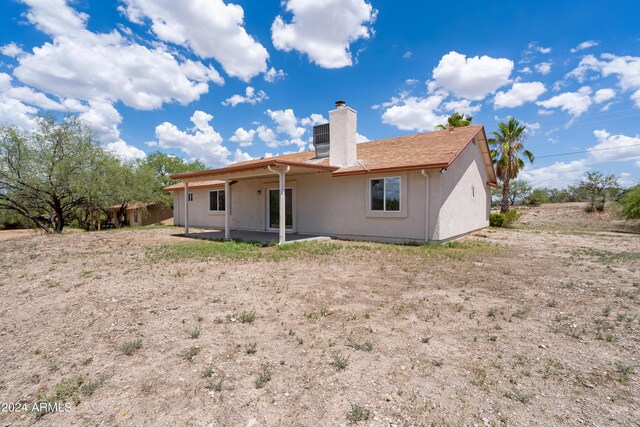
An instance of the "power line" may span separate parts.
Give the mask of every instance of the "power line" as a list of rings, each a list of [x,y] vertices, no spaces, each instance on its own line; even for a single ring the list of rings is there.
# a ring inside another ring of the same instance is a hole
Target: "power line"
[[[634,144],[626,145],[611,147],[595,149],[586,150],[555,154],[539,156],[534,157],[537,158],[535,159],[542,158],[555,157],[569,155],[585,153],[588,153],[596,151],[600,151],[617,149],[621,149],[631,147],[640,146],[640,142],[639,144]]]

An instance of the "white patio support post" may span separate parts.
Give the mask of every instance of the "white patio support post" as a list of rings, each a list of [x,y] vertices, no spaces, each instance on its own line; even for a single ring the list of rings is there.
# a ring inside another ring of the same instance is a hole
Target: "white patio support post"
[[[229,219],[229,212],[230,208],[229,204],[230,200],[230,196],[229,191],[230,191],[229,180],[225,178],[225,208],[224,213],[225,217],[224,225],[225,223],[225,240],[230,240]]]
[[[426,186],[425,197],[426,201],[425,208],[425,243],[428,243],[430,239],[429,228],[429,213],[430,203],[429,199],[430,195],[430,178],[427,171],[421,169],[421,173],[424,177],[426,181]]]
[[[184,185],[184,231],[185,235],[188,235],[189,233],[188,215],[189,209],[188,201],[189,197],[189,186],[188,182],[185,182]]]
[[[286,168],[273,169],[270,165],[267,169],[273,173],[278,174],[279,178],[279,245],[285,243],[286,239],[286,186],[285,175],[289,172],[290,168],[288,165]]]

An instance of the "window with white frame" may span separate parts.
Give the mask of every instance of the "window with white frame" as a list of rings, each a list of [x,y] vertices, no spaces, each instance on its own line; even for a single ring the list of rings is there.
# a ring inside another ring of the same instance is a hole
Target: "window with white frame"
[[[370,210],[372,211],[395,212],[400,211],[401,201],[401,188],[400,190],[401,181],[401,177],[391,177],[387,178],[378,178],[370,179]]]
[[[222,190],[209,191],[209,211],[225,211],[225,192],[226,191]]]
[[[191,193],[188,193],[188,201],[191,202],[193,201],[193,193],[189,192]]]

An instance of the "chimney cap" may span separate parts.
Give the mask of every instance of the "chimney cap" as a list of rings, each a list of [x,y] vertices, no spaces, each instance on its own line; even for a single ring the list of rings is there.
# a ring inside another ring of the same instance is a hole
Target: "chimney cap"
[[[335,102],[336,109],[337,108],[344,108],[346,106],[346,102],[342,100],[339,100]]]

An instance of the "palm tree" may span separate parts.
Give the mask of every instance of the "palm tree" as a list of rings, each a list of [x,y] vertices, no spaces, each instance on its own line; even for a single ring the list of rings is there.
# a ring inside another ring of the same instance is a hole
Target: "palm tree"
[[[435,130],[445,130],[459,127],[463,127],[471,125],[473,117],[462,114],[456,112],[448,117],[447,124],[440,124],[436,125]]]
[[[532,153],[524,148],[523,142],[526,137],[525,130],[526,126],[512,116],[507,123],[502,122],[498,124],[499,130],[491,133],[493,137],[489,141],[492,147],[491,153],[496,170],[497,177],[503,182],[501,209],[501,213],[506,213],[509,209],[509,186],[510,180],[515,179],[519,173],[525,166],[524,162],[520,155],[524,155],[530,162],[534,162],[534,157]]]

